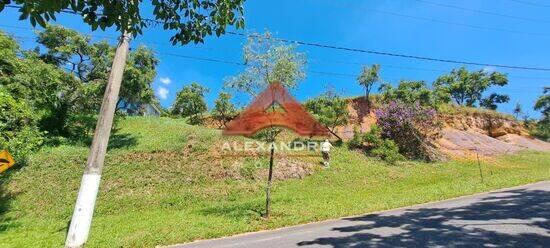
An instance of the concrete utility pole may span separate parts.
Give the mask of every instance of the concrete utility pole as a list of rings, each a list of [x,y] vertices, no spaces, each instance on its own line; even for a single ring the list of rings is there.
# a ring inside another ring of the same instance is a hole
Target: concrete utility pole
[[[119,41],[113,61],[107,87],[105,91],[89,155],[85,168],[69,229],[66,239],[65,246],[69,248],[78,247],[82,247],[87,240],[90,228],[101,177],[103,167],[117,102],[121,85],[122,78],[129,48],[130,35],[125,31]]]

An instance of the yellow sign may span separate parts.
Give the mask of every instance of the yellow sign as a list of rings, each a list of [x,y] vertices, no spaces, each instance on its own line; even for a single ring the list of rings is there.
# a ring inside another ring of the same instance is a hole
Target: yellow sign
[[[12,157],[7,151],[3,150],[4,151],[0,151],[0,173],[4,172],[6,170],[14,165],[15,163],[14,159]]]

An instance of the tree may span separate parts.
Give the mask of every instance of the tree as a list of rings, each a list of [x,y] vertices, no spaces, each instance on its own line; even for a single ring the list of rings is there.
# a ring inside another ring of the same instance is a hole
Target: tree
[[[100,181],[106,152],[123,75],[124,67],[128,53],[130,36],[138,36],[149,23],[161,24],[164,29],[177,31],[170,39],[173,44],[179,43],[186,44],[192,41],[196,43],[203,42],[204,37],[214,32],[219,36],[224,33],[227,25],[234,25],[238,28],[244,27],[243,8],[243,0],[168,0],[162,1],[154,0],[149,3],[154,7],[152,13],[143,13],[142,1],[102,1],[98,0],[82,1],[61,0],[57,1],[27,0],[15,0],[14,5],[18,7],[21,14],[19,19],[29,19],[33,27],[37,23],[44,27],[50,19],[55,20],[55,15],[68,9],[81,16],[84,22],[88,24],[92,29],[114,27],[119,30],[121,35],[116,49],[97,124],[89,155],[70,226],[67,234],[66,247],[82,247],[87,240]],[[0,12],[13,1],[0,1]],[[153,14],[155,19],[151,20],[141,17]]]
[[[47,128],[50,119],[57,120],[51,116],[57,116],[58,109],[65,109],[64,99],[69,95],[76,90],[76,80],[70,75],[57,67],[57,66],[45,63],[41,60],[36,52],[21,50],[16,41],[0,32],[0,84],[10,96],[23,101],[32,110],[37,126],[41,129],[55,134],[54,129]]]
[[[369,95],[372,88],[376,82],[380,81],[379,70],[380,72],[380,66],[377,64],[375,64],[371,66],[363,66],[363,67],[360,74],[357,79],[358,83],[364,87],[365,87],[365,99],[369,105],[370,107],[370,102]]]
[[[282,41],[272,38],[270,32],[262,34],[253,34],[249,35],[247,42],[243,49],[245,68],[243,72],[225,81],[225,87],[247,93],[254,96],[267,87],[272,82],[279,82],[287,88],[294,88],[300,80],[304,79],[306,75],[304,69],[306,62],[305,55],[301,53],[296,52],[296,47],[292,45],[285,45]]]
[[[8,5],[14,5],[19,7],[20,19],[28,19],[34,27],[37,23],[44,28],[50,20],[56,20],[56,15],[62,12],[71,11],[81,16],[83,21],[90,26],[93,31],[99,28],[103,30],[113,27],[121,33],[127,33],[133,36],[141,35],[146,28],[152,25],[159,25],[164,29],[176,32],[169,40],[174,44],[186,44],[190,42],[203,42],[204,37],[214,33],[218,36],[225,33],[226,26],[234,25],[238,28],[244,27],[243,8],[244,0],[166,0],[162,1],[154,0],[148,3],[152,5],[152,13],[145,13],[145,7],[143,1],[102,1],[98,0],[84,1],[61,0],[55,1],[29,0],[14,0],[0,1],[0,12]],[[147,19],[142,16],[151,16],[155,19]]]
[[[332,91],[329,91],[319,97],[310,100],[305,103],[306,109],[312,113],[321,124],[328,128],[330,132],[340,140],[343,139],[335,133],[335,129],[337,126],[344,125],[348,123],[348,117],[349,113],[348,108],[348,102],[340,97]]]
[[[516,103],[515,107],[513,111],[514,115],[516,119],[519,119],[519,116],[523,114],[522,108],[520,104],[521,103]]]
[[[501,95],[494,93],[493,93],[488,96],[488,97],[481,99],[480,104],[481,107],[492,110],[496,110],[498,107],[498,105],[496,104],[506,103],[510,100],[509,96],[505,95]]]
[[[197,83],[193,82],[191,85],[185,86],[182,90],[178,92],[176,97],[175,102],[172,108],[172,114],[188,118],[189,123],[195,125],[203,123],[203,113],[207,111],[207,107],[206,103],[204,99],[204,94],[209,90]]]
[[[267,87],[270,83],[279,82],[287,88],[294,88],[301,79],[305,78],[304,68],[306,61],[304,54],[296,52],[295,46],[285,44],[280,40],[272,38],[270,32],[263,34],[253,34],[248,36],[247,44],[243,48],[245,70],[239,74],[226,80],[225,87],[247,93],[254,96]],[[266,210],[265,217],[269,217],[270,205],[270,192],[273,169],[274,153],[274,143],[277,135],[283,130],[277,127],[270,127],[259,132],[255,137],[271,143],[271,147],[268,182],[266,192]],[[274,110],[275,106],[271,109]]]
[[[380,86],[379,90],[383,101],[388,103],[392,101],[399,101],[408,104],[413,104],[418,103],[424,106],[429,106],[436,107],[438,104],[448,102],[449,100],[447,95],[440,92],[436,92],[429,89],[424,81],[415,81],[401,80],[398,86],[395,88],[388,83],[385,83]]]
[[[544,87],[543,91],[543,95],[538,98],[535,104],[534,109],[538,111],[541,111],[543,115],[543,119],[550,119],[550,87]]]
[[[497,72],[492,72],[490,73],[484,70],[470,72],[464,67],[452,70],[450,74],[440,76],[433,84],[434,90],[445,94],[449,94],[450,96],[457,104],[471,107],[482,100],[483,93],[491,86],[505,86],[508,82],[507,75]]]
[[[18,164],[24,164],[28,155],[42,144],[42,133],[38,130],[36,118],[31,108],[23,98],[14,98],[4,86],[0,85],[0,109],[2,114],[0,116],[0,150],[8,150],[14,157]]]
[[[73,30],[54,25],[47,25],[45,29],[38,33],[38,42],[48,50],[40,56],[44,61],[64,68],[78,78],[78,87],[65,97],[67,105],[71,107],[70,111],[81,113],[96,113],[101,104],[101,96],[107,84],[110,69],[109,64],[114,55],[115,48],[104,41],[92,43],[90,38]],[[152,50],[144,46],[140,46],[135,50],[130,52],[125,66],[119,98],[115,107],[125,109],[131,106],[139,107],[144,104],[153,103],[154,93],[151,85],[156,75],[156,68],[158,61]]]
[[[538,98],[535,104],[534,109],[542,112],[542,117],[537,123],[533,134],[538,137],[545,140],[550,141],[550,87],[544,87],[543,91],[543,95]]]
[[[393,101],[380,107],[376,111],[377,123],[381,131],[381,137],[385,139],[392,139],[399,147],[400,152],[404,155],[410,158],[418,158],[432,161],[438,159],[439,155],[435,148],[432,146],[432,142],[436,137],[441,125],[437,119],[437,114],[435,110],[428,107],[424,107],[419,104],[407,104],[397,101]]]
[[[225,92],[221,92],[218,97],[215,101],[215,105],[212,111],[212,115],[213,119],[217,121],[220,128],[223,127],[236,116],[237,110],[235,106],[231,102],[231,95]]]

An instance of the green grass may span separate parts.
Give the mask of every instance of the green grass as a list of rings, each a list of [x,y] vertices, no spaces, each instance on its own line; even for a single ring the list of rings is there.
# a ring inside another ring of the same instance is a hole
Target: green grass
[[[113,148],[108,153],[91,233],[87,247],[150,247],[224,236],[240,233],[280,227],[405,206],[550,179],[550,153],[527,152],[483,162],[485,182],[481,184],[477,164],[473,161],[455,161],[431,164],[415,162],[407,162],[393,167],[341,147],[334,150],[331,170],[317,169],[314,174],[301,180],[297,179],[276,182],[273,191],[272,216],[268,221],[260,217],[264,204],[264,180],[235,179],[224,174],[235,166],[231,161],[216,159],[212,152],[222,139],[219,131],[186,125],[181,120],[144,118],[127,118],[120,123],[120,130],[113,140]],[[0,176],[1,197],[0,208],[0,247],[57,247],[62,246],[88,151],[86,147],[63,146],[52,148],[45,148],[31,157],[29,165]],[[243,165],[239,171],[255,159],[242,160]],[[230,140],[241,140],[238,138],[223,138]],[[319,163],[315,157],[312,162]]]
[[[488,109],[472,107],[463,106],[454,104],[440,104],[437,108],[438,113],[442,114],[451,115],[456,115],[477,116],[481,116],[494,118],[508,120],[516,120],[512,115]]]

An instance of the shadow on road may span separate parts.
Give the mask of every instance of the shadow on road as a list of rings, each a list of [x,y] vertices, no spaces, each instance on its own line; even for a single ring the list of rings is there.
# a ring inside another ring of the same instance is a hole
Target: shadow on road
[[[344,219],[357,224],[331,229],[338,233],[332,237],[324,237],[309,241],[298,242],[297,246],[316,246],[323,245],[335,247],[486,247],[550,247],[550,191],[517,189],[493,194],[474,203],[468,202],[461,204],[450,205],[446,208],[434,208],[410,209],[400,212],[393,212],[378,214],[374,214]]]

